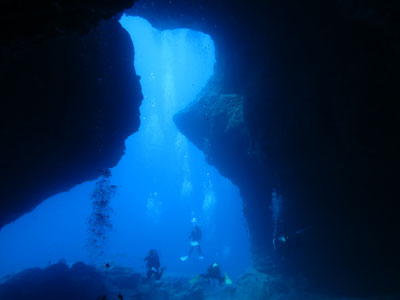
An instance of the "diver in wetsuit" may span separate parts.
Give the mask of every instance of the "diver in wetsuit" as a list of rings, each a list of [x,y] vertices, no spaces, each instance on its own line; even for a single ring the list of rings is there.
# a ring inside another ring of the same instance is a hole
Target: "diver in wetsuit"
[[[224,283],[231,286],[232,282],[230,278],[229,278],[227,274],[222,275],[221,271],[218,265],[219,264],[214,263],[208,268],[207,273],[201,274],[197,276],[189,281],[191,285],[193,285],[197,283],[199,279],[204,278],[209,283],[211,283],[217,281],[220,286],[223,282]]]
[[[196,218],[192,218],[192,223],[193,225],[192,230],[189,236],[190,247],[189,254],[180,258],[182,261],[186,261],[192,253],[195,247],[196,248],[197,247],[199,255],[199,259],[203,259],[200,243],[200,241],[202,237],[202,233]]]
[[[281,251],[286,248],[287,248],[289,238],[288,237],[285,233],[281,232],[280,232],[277,238],[274,238],[273,241],[274,250],[277,251]]]
[[[219,284],[222,284],[225,280],[225,276],[222,276],[221,271],[218,265],[219,264],[214,263],[208,268],[207,273],[203,274],[200,274],[200,277],[207,279],[208,281],[211,280],[217,280]]]
[[[147,270],[146,275],[148,279],[151,279],[153,273],[156,280],[162,279],[161,278],[166,267],[162,267],[160,270],[160,262],[157,250],[153,249],[151,249],[148,255],[143,259],[148,262],[147,263]]]

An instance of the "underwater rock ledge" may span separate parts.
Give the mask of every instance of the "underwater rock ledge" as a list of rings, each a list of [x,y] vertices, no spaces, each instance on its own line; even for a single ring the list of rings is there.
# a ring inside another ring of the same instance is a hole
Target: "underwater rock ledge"
[[[0,188],[1,197],[0,206],[0,228],[31,210],[43,200],[53,195],[67,190],[78,184],[95,178],[99,175],[98,170],[114,167],[123,154],[125,139],[139,128],[139,108],[142,96],[138,78],[133,67],[134,53],[132,42],[128,34],[120,25],[117,18],[101,21],[105,17],[110,18],[110,13],[101,16],[96,16],[94,21],[89,18],[84,20],[85,25],[90,27],[89,32],[77,34],[75,29],[79,28],[79,21],[69,30],[59,32],[53,35],[37,32],[27,37],[20,35],[16,41],[1,44],[0,52],[1,118],[1,138],[2,146],[0,150],[1,163]],[[111,10],[114,14],[122,10],[117,5]],[[37,33],[40,39],[31,36]]]
[[[63,36],[75,33],[83,35],[87,34],[98,24],[103,20],[110,19],[123,11],[133,6],[135,0],[94,1],[88,0],[73,1],[65,0],[44,0],[40,1],[20,0],[18,1],[2,1],[0,4],[0,20],[2,27],[0,32],[1,40],[1,45],[17,45],[26,47],[38,41],[45,40],[50,38]]]
[[[355,1],[309,1],[259,1],[250,6],[243,2],[203,3],[198,14],[192,12],[197,7],[181,1],[172,5],[183,15],[180,26],[193,25],[212,36],[216,44],[217,62],[215,70],[215,87],[206,91],[191,105],[175,117],[176,124],[183,134],[205,153],[208,162],[239,187],[244,201],[244,212],[249,226],[255,267],[262,272],[278,269],[281,273],[307,277],[315,288],[343,295],[391,294],[399,290],[400,244],[395,237],[400,229],[399,218],[395,215],[397,199],[396,181],[399,165],[396,123],[399,118],[394,99],[400,98],[397,84],[399,61],[399,34],[395,19],[399,16],[400,6],[390,1],[369,1],[367,7],[359,7]],[[273,250],[274,226],[272,203],[272,193],[275,189],[282,198],[282,208],[278,217],[281,231],[285,231],[294,242],[283,258]],[[243,120],[234,130],[234,135],[226,130],[232,108],[231,96],[242,100]],[[155,8],[147,10],[143,8],[145,15],[161,24],[165,21]],[[221,112],[221,105],[221,101],[226,101],[226,112]],[[221,8],[226,9],[226,15],[218,14]],[[167,12],[167,5],[159,5]]]

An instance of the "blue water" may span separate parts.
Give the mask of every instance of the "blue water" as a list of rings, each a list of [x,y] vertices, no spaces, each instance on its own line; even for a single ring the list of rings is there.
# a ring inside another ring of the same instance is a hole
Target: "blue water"
[[[141,108],[141,125],[139,131],[127,139],[125,154],[117,166],[111,170],[110,184],[117,186],[108,206],[111,227],[104,230],[104,242],[95,249],[89,220],[93,212],[91,196],[97,181],[83,183],[69,191],[47,199],[32,212],[3,228],[0,233],[0,277],[31,267],[43,267],[63,259],[70,263],[81,261],[92,264],[128,267],[140,272],[145,270],[144,258],[151,247],[159,250],[162,265],[167,265],[166,274],[193,274],[205,271],[211,263],[218,262],[222,269],[234,278],[250,265],[249,238],[242,212],[242,204],[239,191],[236,187],[205,162],[204,155],[177,130],[172,119],[173,115],[193,100],[212,75],[215,61],[213,40],[208,35],[186,29],[159,31],[153,28],[146,20],[135,17],[123,17],[120,22],[130,34],[135,47],[135,69],[140,78],[144,99]],[[187,238],[190,232],[192,217],[198,218],[203,233],[202,248],[205,259],[199,261],[196,249],[187,262],[181,262],[179,257],[186,255],[189,249]]]

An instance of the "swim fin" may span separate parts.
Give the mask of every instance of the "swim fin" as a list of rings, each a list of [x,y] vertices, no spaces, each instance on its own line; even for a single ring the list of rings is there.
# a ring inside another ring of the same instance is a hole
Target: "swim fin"
[[[230,285],[232,285],[232,281],[231,280],[225,272],[225,284]]]
[[[193,278],[190,280],[189,281],[190,284],[193,285],[199,280],[201,276],[199,275],[197,275],[197,276]]]
[[[180,257],[181,262],[182,261],[186,261],[188,258],[188,256],[182,256],[184,257]]]

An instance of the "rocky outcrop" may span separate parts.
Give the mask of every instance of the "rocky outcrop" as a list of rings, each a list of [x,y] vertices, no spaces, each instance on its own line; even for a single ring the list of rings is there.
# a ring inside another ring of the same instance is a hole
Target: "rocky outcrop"
[[[0,3],[1,45],[11,44],[24,46],[41,40],[73,33],[84,34],[88,34],[93,27],[103,20],[112,18],[124,10],[133,6],[135,0],[101,1],[95,1],[85,0],[81,1],[55,0],[31,1],[27,0],[13,1],[5,0]]]
[[[107,294],[106,279],[103,273],[98,271],[93,266],[88,266],[81,262],[76,263],[70,267],[65,262],[59,262],[44,269],[34,268],[25,270],[12,276],[0,285],[0,295],[1,299],[8,300],[39,299],[45,300],[50,299],[80,299],[84,300],[95,299],[106,299],[101,297]]]
[[[259,153],[251,138],[249,129],[245,123],[244,96],[239,94],[226,94],[222,92],[220,82],[214,78],[208,84],[198,97],[198,101],[194,102],[174,117],[175,123],[181,132],[189,138],[204,153],[208,163],[217,167],[221,174],[229,179],[241,189],[241,193],[244,200],[244,212],[249,228],[253,253],[259,253],[263,256],[271,251],[272,239],[259,239],[258,237],[264,235],[272,237],[270,203],[273,180],[268,180],[269,172],[265,165],[260,163]],[[260,242],[268,244],[262,247]]]
[[[99,176],[98,170],[112,167],[118,162],[124,151],[124,140],[139,127],[139,107],[142,97],[138,79],[133,68],[134,50],[129,35],[120,25],[117,18],[101,21],[118,12],[132,1],[116,1],[109,5],[81,2],[76,6],[58,1],[51,1],[51,8],[17,2],[24,7],[7,10],[7,18],[1,18],[1,22],[7,22],[8,34],[2,34],[2,42],[0,50],[1,120],[0,135],[1,139],[0,160],[1,169],[0,182],[0,227],[32,209],[47,197],[71,188],[75,185]],[[12,27],[18,21],[20,26]]]
[[[165,276],[160,281],[148,280],[141,274],[126,268],[112,267],[108,269],[100,270],[79,262],[71,266],[61,262],[42,269],[29,269],[13,275],[0,285],[0,295],[2,300],[39,299],[43,300],[58,299],[139,299],[157,300],[161,299],[182,300],[190,299],[195,300],[209,300],[220,299],[241,300],[245,299],[258,300],[270,299],[275,300],[295,300],[299,299],[322,300],[378,300],[383,298],[369,297],[361,298],[345,297],[331,297],[306,290],[303,281],[295,281],[258,272],[250,268],[241,276],[230,285],[222,284],[196,277],[184,276]],[[384,298],[390,300],[399,298]]]
[[[200,96],[197,102],[175,117],[175,121],[180,130],[207,155],[208,161],[239,186],[245,205],[245,212],[251,236],[256,268],[264,272],[276,268],[282,272],[305,275],[314,284],[322,289],[329,287],[339,293],[348,294],[378,293],[395,289],[400,265],[398,253],[400,247],[395,236],[400,227],[395,211],[396,203],[396,173],[399,166],[396,126],[399,115],[393,100],[399,98],[396,73],[399,68],[399,34],[396,22],[400,6],[392,1],[310,1],[256,1],[252,3],[234,1],[168,2],[154,1],[148,7],[143,0],[132,12],[146,17],[154,24],[164,28],[178,26],[190,27],[211,34],[216,44],[217,62],[215,73],[215,87]],[[281,230],[287,233],[291,242],[282,260],[273,249],[274,225],[271,209],[273,189],[282,196],[282,208],[278,223]],[[243,110],[243,122],[234,128],[230,127],[232,111]],[[221,103],[225,103],[227,111],[221,112]]]

